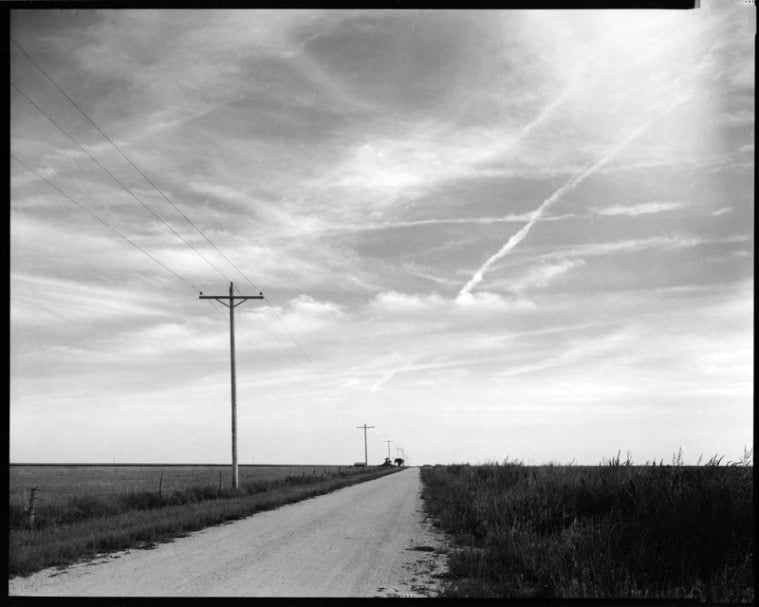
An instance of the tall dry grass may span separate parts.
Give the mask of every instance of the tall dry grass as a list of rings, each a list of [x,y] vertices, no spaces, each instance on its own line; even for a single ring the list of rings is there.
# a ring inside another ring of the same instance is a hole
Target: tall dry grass
[[[429,515],[454,537],[458,547],[449,556],[450,578],[443,588],[445,596],[510,597],[615,597],[702,598],[709,601],[753,601],[753,468],[744,466],[705,466],[661,465],[633,466],[628,457],[626,466],[617,456],[596,467],[550,465],[531,468],[518,463],[422,467],[425,505]]]

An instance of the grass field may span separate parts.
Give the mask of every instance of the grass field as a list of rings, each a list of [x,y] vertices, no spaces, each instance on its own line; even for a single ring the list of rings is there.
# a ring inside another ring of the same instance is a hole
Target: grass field
[[[394,472],[400,468],[317,466],[246,466],[240,468],[240,487],[236,492],[230,487],[230,466],[25,466],[11,466],[11,493],[9,507],[9,575],[27,574],[53,565],[62,565],[105,551],[121,549],[164,540],[195,530],[318,495]],[[37,506],[34,525],[30,526],[23,487],[39,486],[40,501]],[[163,481],[160,495],[158,489],[163,471]],[[219,490],[219,471],[223,484]]]
[[[424,498],[427,514],[454,538],[455,548],[449,555],[449,578],[444,585],[443,595],[453,597],[672,598],[697,598],[718,602],[753,602],[753,466],[621,466],[618,458],[600,466],[524,466],[520,464],[462,465],[423,467]]]
[[[37,503],[42,507],[47,504],[59,503],[80,497],[111,497],[134,492],[158,492],[160,486],[163,493],[170,493],[198,486],[212,486],[227,489],[231,486],[231,465],[135,465],[11,464],[9,471],[9,496],[11,503],[25,504],[31,487],[37,487]],[[238,474],[241,486],[255,482],[268,482],[295,476],[322,476],[361,470],[347,466],[290,466],[240,465]]]

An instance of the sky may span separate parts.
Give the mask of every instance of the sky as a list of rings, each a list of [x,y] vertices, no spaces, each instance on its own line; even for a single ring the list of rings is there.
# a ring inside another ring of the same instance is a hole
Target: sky
[[[242,295],[265,294],[235,307],[239,462],[279,464],[348,464],[364,459],[363,424],[368,424],[369,463],[404,453],[410,464],[503,462],[596,464],[621,452],[639,463],[670,458],[681,447],[687,464],[717,454],[736,460],[753,441],[754,6],[738,2],[710,2],[690,11],[222,10],[15,10],[11,12],[11,217],[10,462],[223,463],[231,462],[229,312],[205,295],[226,295],[231,281]]]

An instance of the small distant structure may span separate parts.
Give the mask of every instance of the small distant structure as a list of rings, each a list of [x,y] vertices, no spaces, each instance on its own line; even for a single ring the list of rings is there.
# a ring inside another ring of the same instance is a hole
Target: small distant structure
[[[366,467],[366,463],[364,462],[356,462],[352,465],[355,467]]]
[[[382,465],[381,463],[382,468],[383,467],[389,467],[393,465],[392,460],[391,461],[390,457],[386,457]]]

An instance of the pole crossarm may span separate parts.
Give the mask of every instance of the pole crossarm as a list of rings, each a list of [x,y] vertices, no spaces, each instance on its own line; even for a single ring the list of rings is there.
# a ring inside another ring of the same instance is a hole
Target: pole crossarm
[[[213,299],[228,307],[236,307],[245,301],[255,299],[259,300],[264,299],[263,293],[259,291],[259,295],[247,296],[225,295],[221,296],[211,295],[212,296],[204,295],[202,291],[200,293],[199,299]],[[233,304],[233,300],[241,300],[238,302]]]

